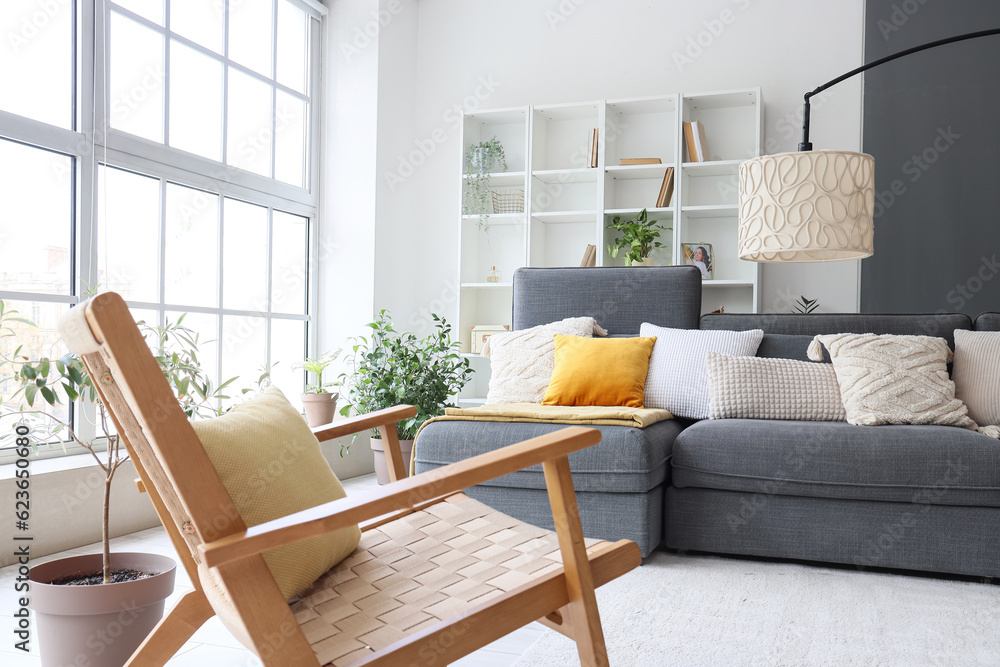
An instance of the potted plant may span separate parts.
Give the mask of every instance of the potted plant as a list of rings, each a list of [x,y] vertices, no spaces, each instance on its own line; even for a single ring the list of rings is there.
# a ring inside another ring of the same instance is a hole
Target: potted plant
[[[792,313],[801,314],[812,314],[818,307],[818,299],[808,299],[804,296],[800,296],[799,300],[793,303]]]
[[[316,383],[307,385],[306,390],[301,396],[307,422],[311,428],[331,423],[335,416],[339,393],[327,391],[340,385],[336,382],[324,382],[323,373],[340,355],[341,349],[325,353],[316,359],[308,358],[302,362],[294,365],[294,369],[303,369],[316,376]]]
[[[463,212],[470,215],[478,214],[477,226],[486,236],[491,264],[487,277],[487,282],[500,282],[500,274],[497,268],[497,258],[502,247],[503,237],[495,254],[490,234],[489,215],[492,206],[490,185],[492,172],[506,172],[508,168],[503,146],[495,136],[489,140],[472,145],[466,150],[464,163],[465,181],[465,194]]]
[[[607,229],[613,229],[621,234],[613,242],[607,246],[609,254],[616,259],[621,253],[629,267],[635,264],[641,265],[652,266],[650,255],[654,249],[665,247],[658,240],[661,231],[672,231],[672,227],[663,227],[655,220],[650,220],[645,208],[629,220],[623,221],[621,216],[615,216]]]
[[[341,410],[341,415],[348,416],[352,410],[360,415],[404,403],[417,407],[417,416],[397,423],[397,433],[403,453],[404,462],[408,462],[414,439],[421,424],[432,417],[444,414],[444,409],[451,406],[448,400],[461,389],[472,375],[469,361],[458,354],[459,343],[451,339],[451,327],[444,318],[432,314],[435,328],[433,332],[420,340],[414,333],[400,333],[395,330],[388,310],[382,310],[368,327],[372,330],[370,337],[360,336],[352,339],[349,376],[346,372],[341,377],[348,402]],[[380,484],[386,484],[389,479],[381,437],[378,431],[372,431],[371,446],[375,455],[376,474]]]
[[[4,377],[18,386],[13,396],[22,406],[4,405],[4,416],[16,419],[15,428],[3,438],[14,441],[18,458],[26,458],[42,444],[62,443],[67,438],[91,454],[104,476],[101,553],[58,559],[30,568],[30,606],[35,612],[43,667],[83,664],[122,665],[162,617],[165,599],[173,592],[175,567],[173,559],[153,554],[110,552],[110,494],[115,474],[128,457],[117,432],[110,427],[107,411],[98,398],[95,383],[78,355],[67,354],[57,359],[23,357],[21,344],[8,355],[1,355],[4,366],[13,370]],[[235,378],[215,387],[199,365],[197,335],[183,326],[183,316],[159,329],[138,323],[187,416],[217,414],[217,399],[228,398],[221,393]],[[86,402],[96,403],[100,440],[81,438],[63,413],[71,403],[81,409]],[[17,339],[35,325],[0,303],[0,339]],[[34,409],[36,402],[44,403],[49,409]]]

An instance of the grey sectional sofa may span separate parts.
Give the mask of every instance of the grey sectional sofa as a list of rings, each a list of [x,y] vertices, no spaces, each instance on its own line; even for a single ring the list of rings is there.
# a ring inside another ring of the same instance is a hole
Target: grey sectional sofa
[[[636,540],[644,556],[661,544],[679,550],[771,557],[993,577],[1000,577],[1000,442],[966,429],[931,426],[853,426],[845,423],[748,420],[706,420],[694,423],[678,420],[643,428],[601,427],[603,442],[570,458],[585,532],[592,537]],[[954,329],[1000,330],[1000,314],[986,312],[974,322],[962,314],[902,315],[699,315],[701,280],[693,266],[619,269],[520,269],[514,277],[514,329],[524,328],[571,316],[592,315],[614,335],[636,335],[643,320],[667,327],[766,331],[757,355],[802,359],[813,336],[820,333],[865,332],[944,336],[952,345]],[[416,466],[420,472],[554,429],[559,425],[443,421],[426,427],[417,443]],[[531,470],[470,490],[473,496],[527,521],[551,526],[551,518],[541,472]]]

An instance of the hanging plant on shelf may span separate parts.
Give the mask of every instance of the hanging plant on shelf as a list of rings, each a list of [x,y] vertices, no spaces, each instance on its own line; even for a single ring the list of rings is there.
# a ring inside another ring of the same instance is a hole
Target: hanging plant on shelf
[[[647,209],[643,209],[630,220],[623,221],[621,216],[615,216],[608,228],[619,232],[620,236],[612,243],[607,246],[609,254],[616,259],[621,254],[624,258],[628,266],[646,261],[654,249],[665,247],[658,240],[661,231],[672,231],[672,227],[663,227],[655,220],[649,219]]]
[[[472,145],[466,150],[464,163],[465,181],[465,196],[463,202],[463,213],[469,215],[479,214],[478,226],[480,230],[489,233],[489,215],[491,208],[490,179],[491,173],[508,170],[504,149],[499,140],[495,136],[489,140]]]

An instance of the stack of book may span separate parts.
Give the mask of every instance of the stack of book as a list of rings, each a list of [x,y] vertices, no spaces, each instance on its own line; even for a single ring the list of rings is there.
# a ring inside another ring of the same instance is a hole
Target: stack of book
[[[688,158],[689,162],[703,162],[709,160],[705,131],[703,125],[698,121],[684,122],[684,132]]]
[[[633,165],[660,164],[661,160],[658,158],[620,158],[620,166]]]

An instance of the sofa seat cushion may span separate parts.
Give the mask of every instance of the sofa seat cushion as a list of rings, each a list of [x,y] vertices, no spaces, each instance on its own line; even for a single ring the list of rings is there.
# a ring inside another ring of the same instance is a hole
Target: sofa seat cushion
[[[576,491],[628,493],[645,493],[663,482],[667,475],[667,464],[674,441],[686,423],[667,419],[641,429],[623,426],[594,426],[601,431],[602,441],[594,446],[574,453],[569,456]],[[513,422],[443,421],[429,424],[420,431],[415,449],[415,470],[419,473],[565,428],[564,424]],[[487,486],[539,489],[546,489],[542,469],[540,465],[487,482]]]
[[[673,486],[754,492],[764,494],[933,504],[1000,507],[1000,447],[996,440],[967,429],[929,425],[855,426],[841,422],[781,421],[729,419],[700,421],[681,432],[674,445],[671,474]]]

